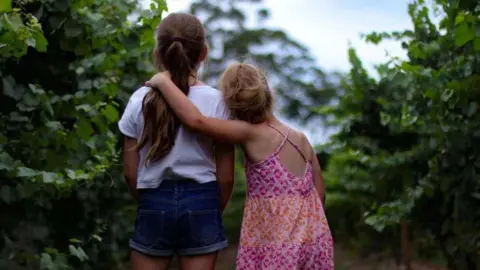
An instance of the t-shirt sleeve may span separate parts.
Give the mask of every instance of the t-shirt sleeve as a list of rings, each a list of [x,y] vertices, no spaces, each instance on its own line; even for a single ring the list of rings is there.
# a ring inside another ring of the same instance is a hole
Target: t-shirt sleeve
[[[138,124],[139,126],[139,118],[141,111],[141,104],[139,104],[131,97],[120,120],[119,119],[118,125],[119,129],[123,135],[134,138],[138,138],[140,134],[139,133]]]
[[[215,114],[215,118],[217,118],[225,120],[229,120],[231,119],[231,115],[229,110],[224,101],[222,100],[220,100],[217,105]]]

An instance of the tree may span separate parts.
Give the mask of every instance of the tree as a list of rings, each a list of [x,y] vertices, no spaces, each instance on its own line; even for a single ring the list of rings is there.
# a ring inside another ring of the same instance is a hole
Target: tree
[[[353,211],[358,221],[349,224],[370,225],[384,236],[391,232],[398,234],[397,225],[402,221],[409,221],[418,247],[424,239],[435,241],[429,247],[439,246],[451,269],[478,269],[480,265],[479,256],[480,235],[478,230],[480,223],[479,199],[480,181],[477,173],[480,162],[479,133],[480,117],[477,113],[479,98],[477,86],[480,78],[480,37],[474,33],[480,24],[480,3],[476,1],[438,1],[430,8],[423,0],[418,0],[409,5],[409,13],[415,26],[413,30],[390,33],[373,33],[366,36],[367,41],[377,43],[386,38],[399,40],[408,53],[408,60],[395,59],[377,68],[381,79],[375,80],[367,75],[353,49],[349,52],[352,69],[341,86],[343,93],[336,107],[320,111],[332,114],[341,129],[332,140],[332,154],[327,171],[335,209]],[[443,14],[439,25],[433,24],[429,17],[430,10]],[[350,227],[350,232],[359,237],[358,233]]]
[[[134,212],[133,205],[121,180],[117,146],[117,132],[118,108],[123,107],[126,97],[155,71],[149,60],[154,45],[153,32],[166,8],[164,0],[153,1],[149,9],[142,9],[138,1],[108,0],[104,1],[82,0],[19,0],[14,2],[0,18],[0,74],[2,82],[0,89],[0,203],[2,218],[0,222],[0,269],[64,269],[68,268],[87,269],[91,263],[98,269],[118,269],[127,254],[126,249]],[[130,20],[132,14],[138,15],[136,20]]]

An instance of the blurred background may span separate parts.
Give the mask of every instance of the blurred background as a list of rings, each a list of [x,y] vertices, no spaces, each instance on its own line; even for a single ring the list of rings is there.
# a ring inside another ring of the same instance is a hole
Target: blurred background
[[[395,1],[349,0],[264,0],[169,0],[0,0],[0,269],[128,269],[128,239],[132,232],[136,209],[123,181],[121,158],[121,138],[116,125],[130,94],[155,72],[152,63],[155,27],[168,12],[184,11],[198,15],[207,30],[210,50],[209,59],[202,69],[202,79],[215,86],[220,73],[234,60],[253,62],[266,70],[277,95],[277,113],[283,119],[306,133],[317,151],[323,171],[327,191],[326,212],[336,245],[336,269],[440,269],[471,270],[480,269],[480,147],[480,115],[477,110],[480,96],[480,2],[473,0],[399,0]],[[245,194],[242,156],[238,151],[236,184],[233,197],[224,215],[224,221],[231,247],[220,255],[217,269],[233,269]]]

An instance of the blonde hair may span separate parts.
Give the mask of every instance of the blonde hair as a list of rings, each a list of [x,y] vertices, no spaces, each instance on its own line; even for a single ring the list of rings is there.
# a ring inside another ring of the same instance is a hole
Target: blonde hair
[[[253,65],[242,63],[234,63],[228,67],[221,77],[220,86],[224,93],[224,99],[232,115],[236,119],[241,120],[256,124],[266,121],[269,115],[271,114],[273,106],[273,96],[266,80],[265,74]]]

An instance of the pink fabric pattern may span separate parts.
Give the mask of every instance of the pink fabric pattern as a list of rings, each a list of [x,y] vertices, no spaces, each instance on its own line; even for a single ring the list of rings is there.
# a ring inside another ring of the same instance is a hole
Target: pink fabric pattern
[[[294,175],[281,163],[278,153],[287,139],[287,135],[277,151],[260,163],[252,164],[247,162],[246,166],[247,186],[247,196],[241,232],[240,243],[237,259],[237,270],[244,270],[260,269],[283,270],[300,269],[305,270],[334,270],[333,253],[333,241],[321,201],[313,185],[312,164],[308,162],[304,176],[300,177]]]

